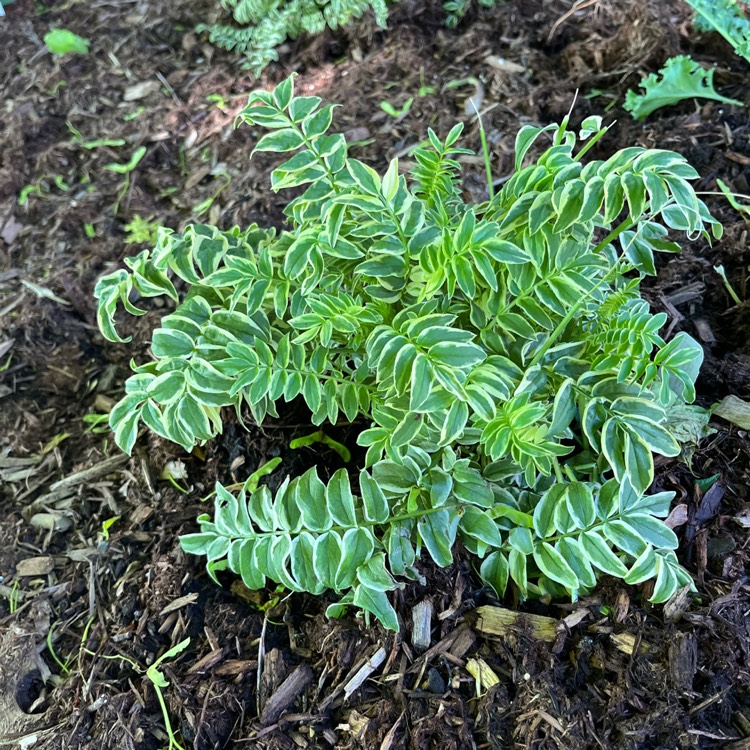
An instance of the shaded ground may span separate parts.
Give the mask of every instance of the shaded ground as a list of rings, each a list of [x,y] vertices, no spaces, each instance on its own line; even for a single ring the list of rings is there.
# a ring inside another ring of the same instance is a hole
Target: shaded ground
[[[449,570],[425,570],[429,587],[410,586],[396,598],[404,632],[400,638],[356,620],[325,621],[322,601],[299,595],[274,603],[271,591],[256,596],[227,580],[221,590],[177,547],[177,534],[190,530],[214,481],[241,480],[272,456],[282,455],[284,472],[296,472],[318,462],[336,469],[336,455],[287,449],[296,432],[309,431],[302,415],[246,432],[233,426],[203,451],[185,457],[179,449],[144,434],[132,461],[123,459],[96,420],[118,396],[133,350],[105,344],[96,329],[92,290],[97,277],[138,248],[125,242],[134,215],[176,228],[196,219],[220,224],[278,223],[285,200],[266,189],[271,160],[248,158],[258,134],[231,126],[254,82],[239,70],[236,58],[215,52],[191,32],[211,3],[167,10],[160,3],[69,3],[39,14],[29,2],[13,4],[0,25],[0,477],[0,738],[35,735],[26,748],[158,748],[169,744],[157,695],[144,669],[187,636],[191,644],[162,667],[171,685],[163,691],[173,728],[185,747],[490,748],[747,748],[750,741],[747,522],[750,448],[745,434],[720,422],[693,455],[692,470],[671,461],[660,464],[658,485],[678,492],[682,560],[697,578],[699,596],[670,610],[646,604],[647,591],[605,581],[596,597],[572,606],[532,604],[526,610],[565,621],[551,643],[522,630],[500,637],[482,634],[472,610],[491,601],[463,557]],[[463,111],[469,94],[480,100],[498,178],[511,172],[514,135],[522,123],[560,120],[579,89],[575,118],[610,110],[619,120],[603,150],[635,143],[679,150],[705,175],[700,189],[713,191],[719,177],[739,192],[750,193],[750,126],[745,112],[687,103],[636,125],[619,108],[625,90],[670,54],[686,52],[719,66],[716,79],[725,95],[746,99],[747,66],[717,40],[694,36],[682,3],[639,0],[572,4],[510,1],[469,17],[456,32],[443,29],[439,6],[399,5],[386,34],[368,26],[288,47],[264,84],[299,69],[298,87],[344,104],[336,117],[359,157],[379,167],[421,140],[428,125],[444,133],[459,118],[467,123],[467,145],[479,149],[478,126]],[[673,330],[687,330],[705,343],[707,362],[698,386],[705,406],[728,394],[750,398],[748,307],[734,304],[713,266],[721,262],[741,299],[746,298],[747,224],[721,200],[710,204],[727,229],[725,239],[710,249],[699,242],[665,264],[647,295],[669,313]],[[54,60],[39,41],[52,25],[67,27],[93,41],[89,56]],[[411,609],[425,599],[434,605],[432,647],[422,656],[411,645]],[[500,682],[479,697],[466,662],[482,658]],[[158,476],[172,460],[183,461],[190,492],[182,494]],[[480,199],[485,188],[480,160],[465,159],[465,189]],[[344,686],[382,648],[383,661],[361,688],[348,695]],[[105,166],[127,161],[140,145],[147,151],[127,181]],[[378,106],[385,99],[398,108],[414,95],[414,105],[400,121],[390,117]],[[133,330],[138,358],[155,318],[147,315]],[[297,685],[297,700],[273,710],[289,685]],[[445,84],[472,77],[480,81],[443,90]],[[696,479],[720,475],[708,492]],[[90,144],[96,139],[125,140],[123,145]]]

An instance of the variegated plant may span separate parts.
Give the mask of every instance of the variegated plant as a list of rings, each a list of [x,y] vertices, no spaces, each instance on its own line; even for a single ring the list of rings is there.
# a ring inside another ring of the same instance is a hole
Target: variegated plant
[[[692,400],[702,349],[684,332],[666,342],[658,335],[667,317],[651,313],[639,293],[639,278],[655,273],[654,253],[680,250],[667,236],[669,228],[697,239],[722,232],[688,182],[698,175],[678,153],[631,147],[603,161],[583,158],[607,131],[598,117],[586,119],[577,138],[567,125],[522,128],[517,138],[516,172],[486,204],[470,205],[463,200],[458,181],[459,125],[442,141],[433,133],[415,152],[410,174],[402,174],[395,159],[383,176],[349,155],[342,134],[328,134],[334,109],[314,96],[295,97],[291,77],[272,91],[254,93],[240,119],[271,131],[260,139],[255,150],[295,153],[272,173],[272,189],[306,187],[286,208],[290,229],[279,234],[256,226],[226,232],[207,226],[191,226],[181,237],[163,229],[155,249],[126,262],[129,267],[99,280],[99,324],[109,340],[118,341],[114,318],[119,304],[139,315],[130,297],[166,295],[177,305],[152,336],[153,361],[137,366],[110,418],[117,442],[126,452],[132,450],[141,424],[188,450],[221,432],[221,408],[231,406],[260,423],[281,400],[304,399],[314,423],[361,422],[360,445],[367,447],[366,463],[355,480],[341,470],[325,485],[314,470],[283,484],[274,497],[265,486],[234,495],[219,485],[214,515],[200,517],[201,531],[181,538],[184,550],[207,557],[210,573],[227,567],[255,589],[270,579],[292,590],[341,593],[334,611],[352,602],[396,630],[398,619],[386,593],[415,577],[424,550],[440,567],[451,564],[457,540],[478,559],[480,577],[501,596],[511,581],[520,597],[577,595],[592,590],[601,571],[634,584],[655,578],[651,601],[662,602],[692,580],[676,561],[677,536],[663,523],[673,493],[647,494],[654,477],[653,453],[676,457],[681,451],[669,425],[677,408]],[[553,142],[538,159],[524,166],[534,142],[547,132]]]

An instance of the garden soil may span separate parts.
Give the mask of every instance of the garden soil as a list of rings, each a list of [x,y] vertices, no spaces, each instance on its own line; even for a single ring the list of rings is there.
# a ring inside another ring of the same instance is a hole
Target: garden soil
[[[667,312],[669,333],[686,330],[704,344],[707,358],[698,384],[699,402],[707,407],[729,395],[750,399],[750,307],[747,303],[748,219],[715,194],[719,179],[739,193],[750,193],[750,127],[747,110],[692,100],[660,111],[640,125],[621,110],[625,92],[672,54],[688,54],[717,69],[716,82],[724,95],[747,100],[749,67],[722,40],[694,33],[687,6],[676,0],[506,0],[492,9],[474,8],[455,30],[445,29],[440,5],[403,0],[384,32],[366,18],[347,30],[289,43],[258,83],[229,54],[212,49],[194,28],[220,14],[219,2],[123,0],[40,2],[17,0],[0,21],[0,748],[157,750],[168,746],[206,750],[217,748],[494,748],[625,749],[750,748],[750,583],[748,576],[750,445],[745,431],[717,417],[685,462],[658,461],[656,486],[677,493],[671,521],[681,540],[679,557],[696,579],[697,591],[660,608],[648,604],[648,589],[605,579],[594,595],[576,603],[497,601],[480,587],[469,557],[459,552],[450,569],[423,568],[426,584],[411,583],[393,599],[404,627],[398,636],[359,618],[325,619],[326,600],[278,591],[249,592],[230,577],[213,584],[199,561],[180,552],[177,535],[192,531],[215,481],[240,482],[273,456],[284,460],[272,483],[316,465],[329,474],[342,465],[337,454],[313,447],[290,451],[290,440],[311,431],[307,413],[293,405],[282,419],[245,430],[228,413],[225,434],[190,454],[145,433],[130,460],[118,451],[101,419],[120,395],[131,356],[142,362],[161,308],[128,323],[132,346],[107,344],[98,332],[92,291],[97,278],[143,247],[132,234],[134,217],[178,230],[189,222],[280,225],[286,198],[268,189],[272,158],[250,156],[260,133],[232,125],[249,92],[298,71],[297,89],[341,103],[335,118],[356,156],[381,169],[397,154],[404,163],[429,126],[444,134],[458,120],[466,123],[465,144],[479,151],[479,129],[470,100],[480,108],[498,181],[511,174],[515,133],[522,125],[602,114],[615,123],[598,156],[632,144],[677,150],[698,168],[710,208],[725,226],[725,237],[711,248],[701,239],[663,262],[645,292],[653,307]],[[42,39],[52,27],[67,28],[91,40],[89,55],[52,57]],[[463,188],[478,201],[486,194],[482,159],[466,157]],[[432,608],[430,647],[412,641],[416,606]],[[503,606],[517,619],[504,633],[488,627],[488,606]],[[354,448],[361,423],[336,427],[333,436]],[[129,175],[108,167],[128,162],[141,146],[146,152]],[[149,666],[166,654],[158,667],[168,684],[156,691]],[[739,301],[734,300],[715,267],[721,265]],[[395,119],[380,107],[384,100],[403,113]]]

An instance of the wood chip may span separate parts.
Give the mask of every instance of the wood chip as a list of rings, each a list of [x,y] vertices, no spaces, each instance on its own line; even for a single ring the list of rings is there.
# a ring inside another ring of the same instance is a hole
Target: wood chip
[[[651,650],[649,646],[641,641],[639,644],[635,634],[624,632],[617,634],[610,634],[610,640],[617,649],[629,656],[633,656],[637,644],[638,654],[643,654],[647,653]]]
[[[257,660],[246,660],[235,659],[228,660],[217,666],[212,673],[216,676],[229,677],[242,675],[250,671],[256,670],[258,664]]]
[[[664,618],[667,622],[676,622],[681,619],[689,607],[691,602],[690,595],[690,586],[684,586],[675,593],[664,606],[663,614]]]
[[[12,245],[24,227],[24,225],[16,220],[12,213],[5,223],[5,224],[0,233],[0,237],[8,246]]]
[[[459,659],[461,659],[473,648],[476,643],[476,637],[474,633],[468,626],[465,625],[455,631],[456,636],[449,650],[450,654]]]
[[[414,648],[418,653],[422,653],[430,646],[431,640],[431,623],[433,611],[433,606],[431,600],[426,599],[417,604],[412,611],[412,620],[413,624],[412,637],[412,644]]]
[[[63,499],[75,493],[80,485],[94,482],[121,468],[129,461],[129,456],[123,454],[106,459],[86,469],[68,476],[54,483],[47,494],[34,501],[33,507],[41,508]]]
[[[569,615],[565,617],[562,621],[568,629],[572,629],[585,619],[589,617],[591,613],[587,608],[582,608],[573,612]]]
[[[750,166],[750,157],[728,150],[725,152],[725,156],[729,159],[735,162],[744,166]]]
[[[198,600],[199,594],[195,592],[180,597],[164,607],[159,614],[160,617],[164,616],[192,603]]]
[[[380,750],[391,750],[393,749],[397,731],[401,723],[405,713],[402,713],[385,736],[380,746]]]
[[[469,673],[474,677],[476,684],[476,690],[477,696],[500,683],[500,679],[485,660],[481,658],[472,658],[467,661],[466,668]]]
[[[47,575],[54,570],[54,558],[47,556],[40,556],[26,559],[19,561],[16,567],[16,575],[20,577],[35,577]]]
[[[194,674],[200,672],[204,672],[209,670],[221,661],[224,655],[224,648],[217,648],[207,654],[194,664],[187,670],[187,674]]]
[[[628,592],[624,589],[619,589],[613,607],[612,618],[615,623],[623,624],[627,618],[630,608],[630,598]]]
[[[499,607],[486,605],[474,610],[478,617],[475,628],[485,635],[507,635],[511,633],[526,632],[533,637],[546,642],[554,642],[557,638],[559,627],[559,621],[548,617],[518,612]]]
[[[680,690],[687,692],[692,690],[694,678],[697,670],[698,647],[696,637],[690,633],[677,633],[670,644],[668,653],[670,678],[673,685]]]
[[[267,702],[260,717],[261,724],[266,725],[275,723],[286,709],[290,707],[314,679],[314,675],[310,666],[306,663],[300,665],[291,673],[271,696]]]
[[[123,97],[124,101],[127,102],[136,101],[147,97],[147,96],[160,90],[161,84],[155,80],[150,80],[137,83],[126,88]]]
[[[386,651],[384,647],[380,647],[365,663],[344,686],[345,700],[349,699],[380,666],[385,661],[386,655]]]

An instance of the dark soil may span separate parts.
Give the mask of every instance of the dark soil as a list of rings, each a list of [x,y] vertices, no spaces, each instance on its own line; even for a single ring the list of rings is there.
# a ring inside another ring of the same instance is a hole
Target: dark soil
[[[133,324],[135,349],[105,344],[96,327],[93,287],[97,277],[139,249],[124,239],[134,215],[178,229],[190,222],[279,224],[285,199],[268,190],[269,158],[249,159],[258,133],[232,124],[256,82],[192,31],[219,3],[71,2],[43,5],[18,0],[0,24],[0,542],[0,747],[156,750],[169,745],[164,716],[146,668],[188,636],[189,646],[160,666],[170,684],[163,691],[172,728],[184,748],[600,748],[750,748],[750,584],[747,573],[750,448],[746,433],[717,419],[714,434],[695,449],[690,468],[670,460],[659,464],[658,486],[677,491],[681,560],[697,579],[698,596],[667,609],[648,605],[648,591],[605,580],[595,596],[575,604],[528,604],[525,611],[565,620],[554,643],[537,640],[528,629],[497,638],[480,633],[473,610],[492,601],[463,556],[447,571],[424,567],[428,586],[409,585],[394,601],[404,626],[400,637],[354,619],[328,621],[325,600],[273,592],[249,592],[228,577],[221,589],[178,547],[177,536],[192,529],[214,482],[241,481],[270,457],[283,457],[281,476],[318,464],[336,470],[339,458],[326,450],[289,451],[289,439],[312,430],[301,412],[248,431],[230,424],[221,438],[191,455],[144,433],[132,460],[121,459],[105,427],[91,422],[118,398],[131,355],[142,359],[157,310]],[[577,97],[573,118],[605,113],[618,121],[602,150],[637,144],[678,150],[704,174],[699,190],[716,191],[719,178],[741,193],[750,193],[750,125],[746,111],[690,101],[635,124],[620,108],[626,90],[672,54],[687,53],[718,67],[715,80],[725,95],[747,99],[748,66],[720,40],[693,33],[687,7],[677,0],[567,1],[511,0],[470,14],[454,32],[443,28],[440,5],[403,0],[385,33],[365,19],[352,29],[288,45],[259,85],[272,85],[296,69],[299,89],[342,103],[336,119],[361,158],[379,168],[420,140],[429,126],[444,133],[459,119],[467,122],[466,145],[479,150],[478,124],[463,112],[466,97],[479,95],[498,178],[511,173],[514,137],[522,123],[560,121]],[[720,198],[708,202],[725,227],[725,238],[711,247],[699,241],[666,262],[647,292],[652,304],[669,312],[671,331],[687,330],[706,346],[706,362],[699,383],[699,401],[707,406],[730,394],[750,399],[750,307],[734,303],[713,267],[721,263],[741,300],[747,298],[748,223]],[[52,58],[41,40],[50,27],[66,27],[92,40],[88,56]],[[411,646],[411,610],[427,598],[434,607],[432,647],[422,656]],[[344,685],[382,646],[386,659],[350,697]],[[464,187],[480,201],[485,189],[481,160],[466,158]],[[466,664],[483,659],[500,682],[480,695]],[[141,144],[148,150],[127,184],[105,165],[126,161]],[[179,461],[186,472],[186,494],[159,478],[168,461]],[[416,98],[407,115],[396,122],[380,109],[383,99],[400,108],[410,95]],[[81,142],[124,138],[126,145],[85,148]],[[448,82],[471,77],[481,84],[444,89]],[[78,482],[55,483],[90,468]],[[352,445],[354,437],[343,428],[338,438]],[[719,475],[710,490],[698,480]]]

